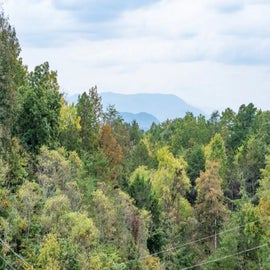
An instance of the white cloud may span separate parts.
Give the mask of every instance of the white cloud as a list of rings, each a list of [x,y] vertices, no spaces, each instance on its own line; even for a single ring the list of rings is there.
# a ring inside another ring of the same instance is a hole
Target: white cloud
[[[80,92],[96,84],[101,91],[131,92],[165,92],[174,93],[196,106],[214,109],[229,107],[236,108],[243,103],[253,102],[264,109],[270,108],[266,101],[270,99],[270,79],[268,75],[270,70],[270,6],[267,1],[221,0],[202,0],[198,1],[182,0],[164,0],[147,5],[137,6],[135,10],[118,8],[118,15],[107,20],[101,16],[95,23],[94,17],[87,21],[85,17],[79,20],[77,12],[80,4],[85,7],[87,1],[76,1],[78,7],[73,11],[74,1],[58,1],[58,7],[53,0],[29,1],[6,0],[3,7],[10,16],[11,23],[15,25],[19,37],[22,41],[24,61],[31,67],[48,60],[52,68],[58,70],[60,84],[65,92]],[[97,10],[104,8],[101,3]]]
[[[57,40],[63,38],[63,33],[67,33],[69,36],[68,31],[73,31],[73,21],[67,12],[54,9],[50,0],[44,0],[40,1],[36,0],[22,0],[18,1],[12,0],[4,1],[4,9],[7,14],[10,18],[11,24],[15,26],[17,34],[21,42],[25,47],[25,48],[37,46],[46,47],[51,45],[57,43]]]

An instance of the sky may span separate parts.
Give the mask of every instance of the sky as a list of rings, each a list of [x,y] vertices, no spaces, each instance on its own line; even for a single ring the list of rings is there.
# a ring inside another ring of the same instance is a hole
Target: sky
[[[209,112],[216,110],[221,111],[228,107],[237,111],[240,105],[252,102],[258,109],[270,110],[270,0],[72,0],[0,0],[11,25],[15,27],[22,50],[21,55],[25,64],[31,69],[47,60],[52,70],[57,70],[61,92],[72,94],[84,92],[96,84],[99,92],[134,93],[164,93],[175,94],[190,104]]]

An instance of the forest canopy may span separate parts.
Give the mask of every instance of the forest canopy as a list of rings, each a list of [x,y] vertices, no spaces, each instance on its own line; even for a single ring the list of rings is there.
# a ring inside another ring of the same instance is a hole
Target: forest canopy
[[[208,120],[204,115],[195,116],[189,112],[182,118],[171,119],[160,124],[153,124],[147,132],[143,132],[135,121],[131,124],[125,123],[113,105],[103,109],[97,86],[92,87],[79,96],[76,103],[68,104],[60,90],[56,71],[51,70],[48,62],[42,63],[30,72],[20,57],[21,48],[14,29],[2,10],[0,16],[0,237],[0,269],[231,269],[270,269],[270,248],[269,244],[270,228],[270,111],[262,111],[251,104],[242,104],[236,113],[230,107],[221,112],[215,111]]]

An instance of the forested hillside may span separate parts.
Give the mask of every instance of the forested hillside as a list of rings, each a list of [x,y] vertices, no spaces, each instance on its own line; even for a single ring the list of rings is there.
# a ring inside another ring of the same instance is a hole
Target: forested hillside
[[[222,112],[213,112],[210,119],[188,113],[184,117],[152,125],[149,131],[143,133],[136,122],[125,124],[113,106],[104,109],[96,86],[78,96],[77,104],[68,104],[60,93],[56,71],[52,71],[46,61],[30,72],[20,58],[20,47],[15,31],[1,11],[0,16],[0,239],[0,269],[199,269],[270,269],[270,217],[270,111],[261,111],[252,104],[242,105],[236,113],[230,107]]]

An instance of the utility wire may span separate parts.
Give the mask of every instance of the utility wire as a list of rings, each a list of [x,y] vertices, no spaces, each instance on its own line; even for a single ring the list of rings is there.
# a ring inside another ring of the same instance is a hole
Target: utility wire
[[[257,222],[258,220],[254,221],[253,221],[240,226],[233,227],[233,228],[222,231],[218,233],[207,236],[193,241],[188,242],[178,245],[172,247],[165,250],[147,255],[143,257],[138,258],[140,259],[144,259],[150,256],[154,256],[169,252],[170,251],[175,250],[175,249],[190,245],[190,244],[194,244],[200,242],[201,242],[208,239],[213,238],[218,235],[220,235],[229,232],[234,231],[240,228],[250,224],[253,223]]]
[[[165,253],[169,252],[178,248],[180,248],[193,244],[203,241],[208,239],[213,238],[218,235],[224,234],[228,232],[234,231],[238,229],[246,226],[250,224],[255,223],[265,218],[261,218],[238,226],[228,229],[212,235],[208,236],[192,241],[177,245],[162,251],[154,253],[144,256],[142,256],[136,259],[125,261],[127,262],[121,262],[127,264],[137,261],[143,260],[151,256],[156,256]],[[108,269],[108,267],[107,267],[103,270]]]
[[[192,269],[196,267],[197,267],[212,263],[224,260],[228,258],[232,257],[245,253],[255,250],[259,249],[268,245],[270,243],[266,242],[268,243],[265,243],[261,245],[250,248],[236,253],[227,255],[223,257],[216,259],[208,261],[205,261],[195,265],[189,267],[183,268],[180,270],[185,270]]]
[[[139,260],[144,259],[150,256],[154,256],[159,255],[163,253],[167,253],[168,252],[176,249],[179,248],[192,244],[196,243],[201,242],[208,239],[213,238],[216,236],[224,234],[228,232],[234,231],[238,229],[246,226],[257,222],[261,220],[262,219],[259,219],[252,221],[235,227],[225,230],[215,234],[213,234],[209,236],[204,237],[193,241],[188,242],[178,245],[172,247],[162,251],[154,253],[141,257],[136,260]]]
[[[24,265],[28,266],[30,269],[34,269],[22,256],[17,253],[5,242],[1,239],[0,238],[0,242],[6,246],[17,258],[22,261]]]
[[[5,259],[1,254],[0,257],[12,270],[16,270],[9,261]]]

